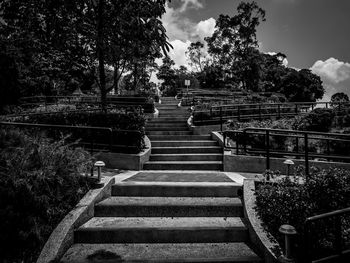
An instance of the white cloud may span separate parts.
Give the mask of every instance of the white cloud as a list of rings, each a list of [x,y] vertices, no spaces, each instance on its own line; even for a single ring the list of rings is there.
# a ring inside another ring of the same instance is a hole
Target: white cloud
[[[210,18],[196,23],[192,21],[188,18],[184,16],[183,12],[190,8],[198,9],[203,8],[203,4],[198,0],[181,0],[181,6],[177,8],[171,7],[167,4],[166,7],[166,13],[162,16],[162,21],[165,28],[171,44],[173,45],[174,49],[169,52],[169,56],[175,61],[177,67],[184,65],[188,67],[188,62],[185,54],[192,41],[193,42],[200,41],[205,44],[204,38],[212,35],[214,31],[216,22],[214,18]]]
[[[287,58],[284,58],[282,62],[282,64],[286,67],[287,67],[289,62],[288,62]],[[273,56],[277,54],[276,52],[267,52],[264,54],[267,54]]]
[[[198,0],[181,0],[182,4],[183,3],[179,10],[181,12],[183,12],[187,10],[187,8],[191,7],[197,9],[203,8],[203,4]]]
[[[209,18],[209,19],[202,21],[199,22],[196,26],[195,31],[199,39],[203,41],[205,37],[208,37],[213,35],[215,29],[216,21],[214,18]]]
[[[339,92],[343,92],[350,95],[350,63],[340,61],[334,58],[330,58],[325,61],[320,60],[315,62],[313,66],[310,68],[315,74],[319,75],[324,83],[325,90],[325,94],[323,100],[323,101],[330,100],[331,96],[335,93]]]
[[[173,59],[176,65],[174,66],[178,67],[181,65],[183,65],[189,68],[187,58],[185,54],[185,53],[190,45],[191,43],[188,39],[186,42],[179,40],[175,40],[170,42],[174,48],[169,53],[170,58]]]

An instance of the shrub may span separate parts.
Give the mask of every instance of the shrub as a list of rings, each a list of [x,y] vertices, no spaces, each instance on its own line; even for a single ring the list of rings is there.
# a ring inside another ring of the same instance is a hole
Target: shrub
[[[135,130],[140,132],[140,134],[123,134],[115,132],[113,136],[113,140],[115,144],[121,144],[134,147],[129,149],[125,148],[118,150],[125,151],[138,152],[145,148],[143,137],[144,139],[145,132],[144,128],[145,124],[145,116],[137,111],[127,113],[120,111],[111,111],[106,114],[102,112],[91,112],[85,111],[75,112],[63,111],[56,114],[42,114],[28,115],[23,121],[21,118],[16,120],[29,123],[46,124],[58,125],[79,126],[108,127],[116,131],[119,130]],[[77,139],[82,138],[88,138],[89,134],[85,133],[81,133],[74,132],[73,137]],[[105,135],[99,137],[101,138],[96,138],[96,142],[107,143]]]
[[[310,175],[303,185],[295,178],[284,178],[280,180],[276,184],[264,183],[259,186],[256,191],[257,203],[256,209],[267,228],[269,232],[275,236],[282,246],[283,240],[281,235],[278,230],[282,224],[289,224],[295,226],[299,234],[303,233],[304,222],[306,218],[315,215],[333,211],[339,209],[350,207],[350,171],[335,168],[331,168],[326,170],[318,170],[313,168]],[[313,239],[318,255],[325,253],[331,249],[330,240],[332,236],[331,232],[333,225],[325,225],[324,222],[313,226],[315,227],[313,233],[317,233],[317,238]],[[302,240],[299,240],[299,245],[302,246]],[[305,178],[305,176],[299,172],[298,174]],[[343,233],[345,238],[348,233]],[[350,222],[347,222],[346,230]]]
[[[307,115],[300,119],[300,121],[297,126],[298,130],[309,131],[323,132],[327,132],[330,131],[333,121],[335,115],[332,109],[321,108],[317,108],[309,113]]]
[[[16,130],[0,129],[0,227],[2,231],[0,237],[0,244],[2,251],[0,258],[0,262],[34,262],[53,229],[76,204],[89,189],[89,185],[86,179],[80,175],[90,169],[91,161],[88,153],[79,148],[73,149],[62,140],[56,142],[40,136],[30,136]]]

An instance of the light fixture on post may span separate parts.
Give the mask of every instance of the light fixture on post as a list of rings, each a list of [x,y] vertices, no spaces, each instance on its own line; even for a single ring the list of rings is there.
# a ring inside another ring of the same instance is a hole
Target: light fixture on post
[[[283,225],[279,228],[279,232],[285,236],[285,253],[279,258],[280,260],[280,262],[286,262],[290,263],[295,262],[295,261],[292,256],[292,245],[291,240],[292,236],[296,235],[297,233],[296,229],[293,226],[289,225]]]
[[[283,163],[287,165],[287,176],[290,176],[290,169],[291,165],[294,165],[294,162],[290,159],[286,159]]]
[[[102,161],[97,161],[96,163],[95,161],[94,167],[97,167],[97,180],[95,185],[97,189],[98,188],[99,188],[103,186],[105,184],[101,182],[101,173],[102,167],[105,167],[105,163]]]

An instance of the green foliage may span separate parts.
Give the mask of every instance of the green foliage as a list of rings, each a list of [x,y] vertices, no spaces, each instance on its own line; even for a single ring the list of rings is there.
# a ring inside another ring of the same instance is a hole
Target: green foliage
[[[257,204],[256,209],[269,232],[283,245],[284,241],[278,230],[281,225],[285,224],[289,224],[294,226],[299,234],[302,234],[304,230],[304,221],[308,217],[348,207],[350,207],[350,171],[334,168],[323,170],[312,169],[311,173],[307,180],[303,174],[299,172],[296,174],[303,177],[304,184],[297,177],[293,178],[284,178],[273,184],[269,183],[265,183],[258,185],[256,192]],[[313,241],[319,254],[323,253],[325,249],[330,249],[330,240],[333,235],[329,232],[333,229],[333,224],[327,224],[321,222],[320,224],[314,224]],[[298,245],[302,247],[301,238]],[[346,222],[348,227],[350,222]]]
[[[338,92],[338,93],[333,94],[331,98],[331,102],[334,103],[345,102],[349,102],[349,98],[348,95],[342,92]],[[333,105],[336,106],[337,106],[337,104]]]
[[[224,73],[228,75],[233,73],[235,76],[235,82],[242,82],[243,88],[253,90],[259,75],[259,66],[255,59],[255,55],[259,53],[257,49],[258,43],[256,36],[256,31],[261,21],[265,21],[265,11],[257,5],[255,1],[251,2],[241,2],[237,8],[237,15],[231,17],[227,15],[220,15],[216,22],[215,30],[212,36],[205,39],[208,44],[208,52],[213,58],[215,64],[220,66],[224,72]]]
[[[318,108],[305,115],[302,119],[301,117],[300,121],[297,125],[297,129],[299,130],[308,131],[327,132],[331,129],[334,118],[335,115],[333,109]]]
[[[113,138],[115,144],[131,146],[135,146],[137,152],[141,151],[145,147],[143,137],[144,139],[145,132],[144,128],[145,124],[145,117],[137,111],[127,113],[116,111],[111,111],[106,114],[102,112],[90,112],[86,111],[76,112],[65,111],[55,114],[42,114],[28,115],[23,121],[20,117],[17,121],[31,123],[76,126],[110,127],[114,130],[135,130],[140,132],[140,134],[130,134],[114,133]],[[73,138],[78,139],[85,139],[89,140],[89,134],[85,132],[67,131],[73,133]],[[109,143],[109,139],[102,135],[102,136],[95,138],[96,142],[105,143]],[[52,130],[51,136],[58,136]]]
[[[80,174],[88,172],[92,162],[88,153],[79,148],[73,149],[62,140],[58,141],[52,141],[39,135],[28,135],[17,130],[0,129],[0,138],[0,226],[2,230],[0,237],[0,245],[2,249],[0,262],[35,262],[39,253],[52,231],[63,218],[77,203],[89,188],[88,180]]]

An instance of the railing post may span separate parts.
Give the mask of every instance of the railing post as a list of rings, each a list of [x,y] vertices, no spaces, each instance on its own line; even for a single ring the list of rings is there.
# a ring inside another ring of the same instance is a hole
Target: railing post
[[[261,104],[259,104],[259,118],[260,122],[262,119],[261,108]]]
[[[238,104],[237,109],[237,113],[238,121],[240,121],[240,107]]]
[[[335,223],[334,221],[335,231],[335,248],[336,252],[340,257],[342,253],[342,227],[341,216],[339,215],[335,217]]]
[[[269,139],[270,135],[269,130],[266,130],[266,136],[265,134],[266,138],[265,137],[266,141],[266,146],[265,144],[266,148],[266,169],[269,170],[270,168],[270,137]]]
[[[282,118],[281,117],[280,104],[278,104],[278,118]]]
[[[222,106],[220,106],[220,127],[221,133],[223,131],[223,127],[222,112]]]
[[[309,175],[309,157],[308,140],[308,134],[306,133],[304,133],[304,137],[305,151],[304,149],[305,155],[305,171],[306,179],[308,179]]]

